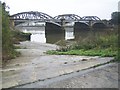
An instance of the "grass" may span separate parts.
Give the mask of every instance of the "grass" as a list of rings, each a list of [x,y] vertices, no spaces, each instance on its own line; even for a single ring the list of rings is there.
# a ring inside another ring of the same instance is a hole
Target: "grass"
[[[117,51],[112,51],[109,49],[98,49],[100,50],[93,49],[87,50],[81,49],[79,50],[70,50],[63,52],[65,51],[47,51],[47,54],[51,54],[64,55],[79,55],[92,56],[100,56],[105,57],[110,56],[108,57],[113,57],[117,55]]]
[[[3,44],[2,42],[3,46],[2,50],[3,48],[2,53],[3,53],[2,56],[3,63],[5,63],[11,59],[13,59],[21,55],[20,52],[19,52],[14,49],[18,49],[21,47],[17,46],[14,46],[14,44],[19,44],[20,40],[21,41],[29,40],[30,34],[23,33],[18,31],[13,30],[9,30],[9,33],[8,34],[4,34],[4,33],[3,31],[3,36],[9,35],[9,38],[5,37],[3,37]],[[7,42],[5,42],[6,39]]]
[[[102,32],[95,32],[93,31],[89,33],[87,37],[83,38],[81,38],[73,44],[69,46],[63,47],[63,46],[60,48],[56,50],[47,51],[46,53],[49,54],[66,55],[77,55],[92,56],[110,57],[115,57],[115,59],[120,60],[120,53],[119,55],[118,50],[120,50],[120,48],[118,48],[118,31],[116,30],[106,30]]]

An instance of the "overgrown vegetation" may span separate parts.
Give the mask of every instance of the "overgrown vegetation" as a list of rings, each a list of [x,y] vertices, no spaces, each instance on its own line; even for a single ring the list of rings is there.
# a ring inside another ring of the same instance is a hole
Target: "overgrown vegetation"
[[[13,45],[11,33],[10,28],[10,23],[9,25],[10,20],[9,22],[9,16],[7,15],[9,15],[7,11],[5,10],[6,6],[4,2],[2,5],[2,57],[3,63],[7,61],[9,59],[14,58],[20,54],[14,50],[14,46]]]
[[[120,59],[117,57],[119,56],[118,53],[118,30],[105,30],[103,31],[91,31],[87,37],[80,39],[75,43],[69,46],[63,47],[62,47],[59,49],[55,51],[49,51],[46,53],[51,54],[57,54],[72,55],[80,55],[95,56],[105,56],[103,57],[107,56],[116,57],[116,59]]]
[[[7,63],[7,61],[20,55],[21,54],[14,49],[17,48],[13,45],[20,42],[18,41],[20,41],[24,40],[29,39],[30,34],[24,34],[24,33],[13,30],[13,29],[10,25],[9,13],[6,11],[6,7],[5,3],[2,3],[2,62],[4,65],[6,61]]]
[[[81,49],[79,50],[75,50],[61,51],[48,51],[48,53],[52,54],[65,55],[79,55],[92,56],[103,56],[101,57],[110,56],[116,56],[117,52],[118,51],[113,51],[110,49],[103,49],[105,50],[101,49],[102,50],[98,49],[100,50],[96,49],[92,49],[88,50]]]
[[[14,44],[19,44],[20,41],[30,40],[30,35],[32,34],[28,33],[24,33],[17,30],[12,30],[11,32],[12,36],[12,40]]]

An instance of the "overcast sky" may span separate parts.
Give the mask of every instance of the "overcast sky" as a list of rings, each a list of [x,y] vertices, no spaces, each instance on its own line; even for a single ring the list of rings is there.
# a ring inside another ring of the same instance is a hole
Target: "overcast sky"
[[[117,11],[118,11],[118,3],[120,0],[1,0],[3,3],[3,1],[7,3],[6,4],[11,8],[9,9],[10,15],[22,12],[31,11],[37,11],[45,13],[54,17],[55,16],[62,14],[76,14],[82,17],[85,16],[97,16],[101,18],[102,19],[110,19],[111,17],[111,13]]]

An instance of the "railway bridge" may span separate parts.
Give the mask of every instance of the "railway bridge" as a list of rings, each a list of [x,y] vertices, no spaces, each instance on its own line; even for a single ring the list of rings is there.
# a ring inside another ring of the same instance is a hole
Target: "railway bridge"
[[[105,28],[107,25],[103,22],[102,21],[99,17],[95,16],[87,16],[81,17],[77,15],[73,14],[66,14],[60,15],[53,17],[45,13],[33,11],[29,11],[31,12],[23,12],[15,14],[10,16],[10,20],[11,20],[13,26],[18,27],[44,27],[48,24],[58,27],[69,27],[84,28],[91,28],[89,27],[98,28]]]

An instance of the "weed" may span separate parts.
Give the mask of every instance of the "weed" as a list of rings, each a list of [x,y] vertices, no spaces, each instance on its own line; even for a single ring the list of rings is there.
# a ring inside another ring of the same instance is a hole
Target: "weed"
[[[94,56],[111,57],[115,57],[117,61],[119,58],[120,60],[120,54],[118,53],[118,49],[120,52],[120,48],[118,48],[118,35],[117,30],[104,30],[106,31],[98,32],[90,32],[88,36],[79,40],[75,43],[69,46],[62,47],[59,49],[55,51],[56,50],[52,51],[49,51],[46,53],[51,54],[56,54],[60,55],[58,54],[69,55],[79,55]]]

